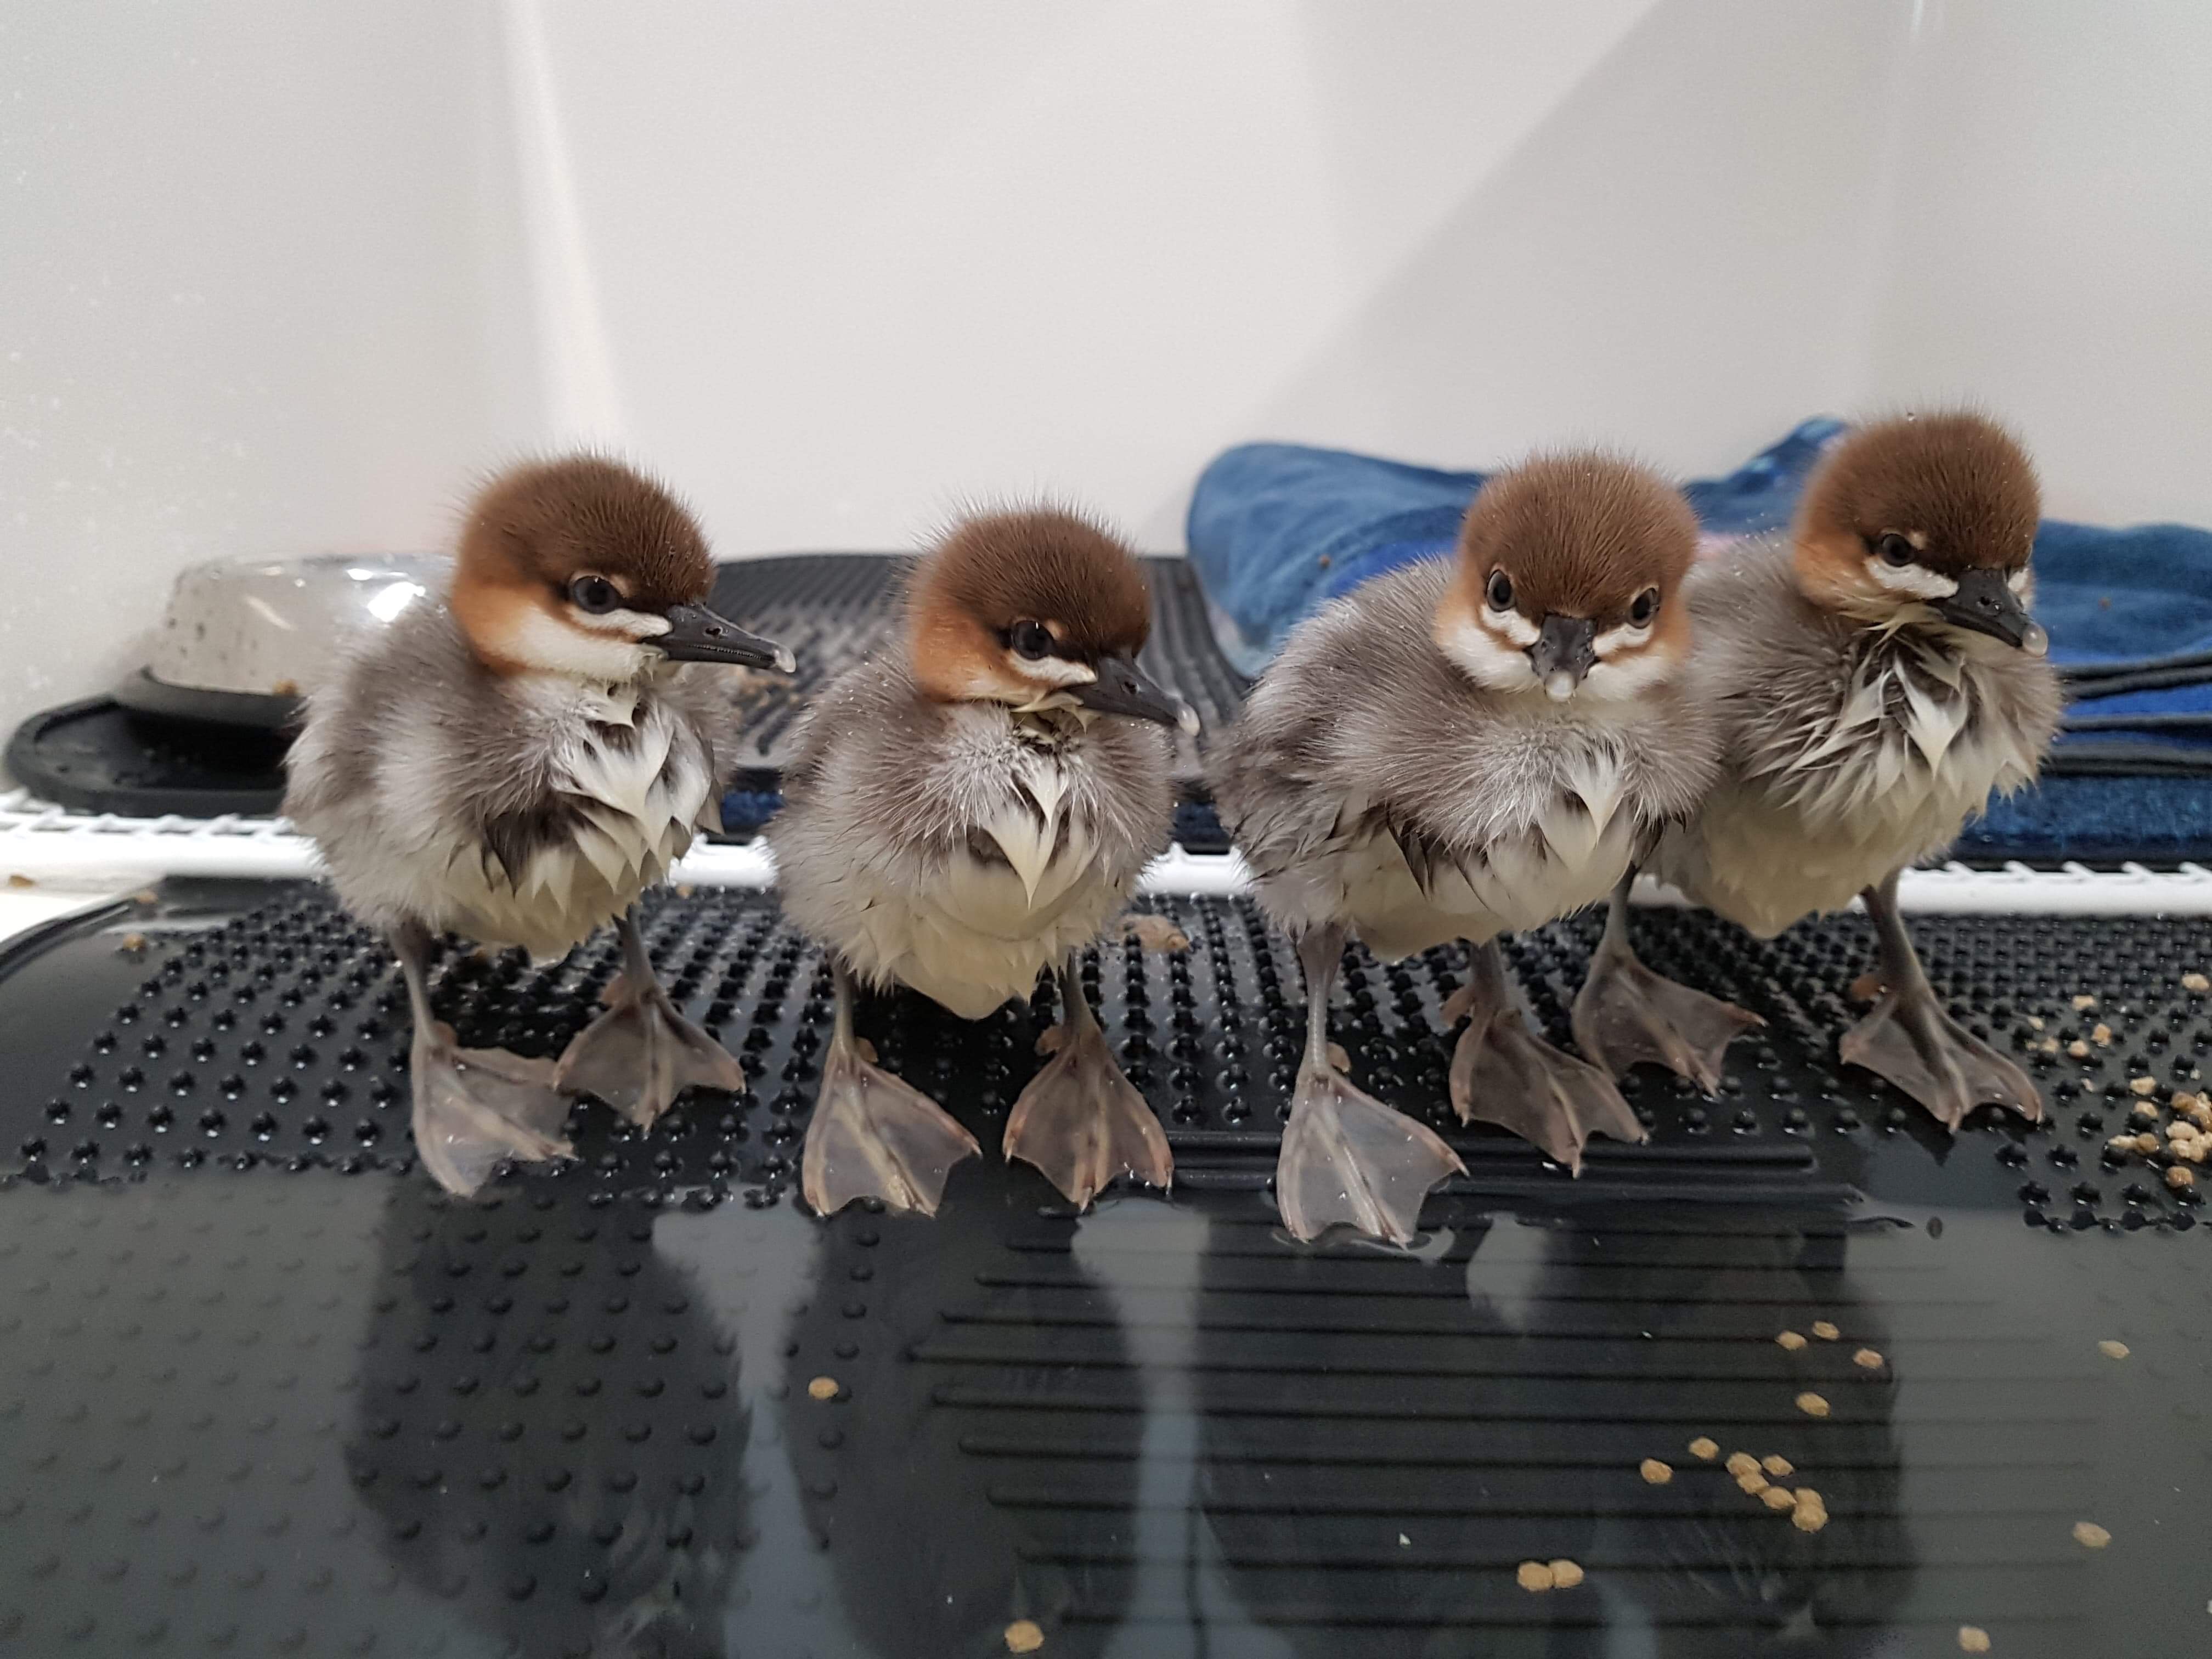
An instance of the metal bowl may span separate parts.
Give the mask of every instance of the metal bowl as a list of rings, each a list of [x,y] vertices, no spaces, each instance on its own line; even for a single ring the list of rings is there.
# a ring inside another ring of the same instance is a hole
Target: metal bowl
[[[137,713],[268,729],[282,727],[296,716],[301,698],[337,659],[342,643],[362,629],[382,629],[409,607],[444,591],[451,560],[443,555],[327,555],[291,560],[231,559],[193,567],[178,577],[148,664],[115,690],[115,701]]]

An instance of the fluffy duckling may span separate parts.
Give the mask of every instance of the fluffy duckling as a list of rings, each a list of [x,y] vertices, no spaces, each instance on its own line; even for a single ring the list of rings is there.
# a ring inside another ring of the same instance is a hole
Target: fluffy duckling
[[[934,1213],[951,1166],[979,1149],[972,1136],[933,1101],[873,1064],[853,1034],[854,987],[908,987],[971,1020],[1031,992],[1042,968],[1058,969],[1064,1010],[1052,1059],[1017,1101],[1006,1127],[1004,1154],[1031,1162],[1079,1206],[1121,1174],[1165,1188],[1173,1165],[1158,1120],[1115,1065],[1077,974],[1078,953],[1119,915],[1146,864],[1166,847],[1171,822],[1170,740],[1164,728],[1196,722],[1136,665],[1151,627],[1150,592],[1137,559],[1091,522],[1061,511],[1034,510],[975,516],[958,525],[923,558],[912,575],[902,638],[830,685],[810,712],[784,781],[785,805],[768,830],[789,917],[830,948],[835,970],[836,1020],[803,1155],[803,1193],[821,1214],[871,1195],[895,1208]]]
[[[1749,542],[1695,573],[1687,592],[1725,732],[1726,772],[1695,817],[1664,837],[1652,868],[1697,901],[1762,937],[1862,896],[1877,927],[1883,994],[1874,1011],[1840,1039],[1841,1058],[1887,1077],[1953,1129],[1978,1103],[1992,1102],[2037,1121],[2041,1098],[2024,1071],[1962,1029],[1939,1004],[1913,950],[1895,900],[1901,870],[1947,848],[1990,797],[2032,781],[2055,732],[2063,700],[2043,629],[2029,615],[2040,495],[2032,463],[2009,433],[1977,413],[1952,412],[1882,421],[1850,434],[1815,472],[1790,535]],[[1583,1046],[1613,1063],[1697,1049],[1711,1033],[1668,1034],[1663,1018],[1594,974],[1577,1014]],[[1632,1031],[1626,1049],[1595,1032],[1600,1025]]]
[[[578,456],[518,466],[487,485],[468,511],[445,604],[414,605],[356,648],[330,682],[313,692],[289,760],[286,814],[316,842],[337,896],[356,916],[388,934],[406,980],[413,1016],[414,1133],[425,1167],[452,1192],[472,1193],[501,1160],[564,1157],[565,1093],[588,1090],[647,1125],[687,1084],[742,1090],[744,1077],[722,1048],[679,1014],[654,980],[630,907],[688,848],[696,829],[720,825],[715,704],[676,666],[687,662],[792,668],[790,653],[720,617],[705,605],[714,573],[704,537],[690,514],[660,486],[615,461]],[[552,1066],[499,1051],[465,1050],[431,1011],[427,977],[435,934],[448,931],[556,957],[611,920],[619,930],[626,964],[606,1010]]]
[[[1352,1087],[1327,1044],[1327,1009],[1346,939],[1357,934],[1381,957],[1395,958],[1458,938],[1471,944],[1473,983],[1445,1012],[1473,1015],[1450,1066],[1451,1097],[1461,1118],[1502,1124],[1576,1170],[1591,1132],[1638,1142],[1646,1133],[1607,1075],[1536,1039],[1515,1006],[1497,934],[1540,925],[1602,898],[1668,821],[1692,810],[1717,769],[1712,723],[1685,681],[1692,629],[1678,591],[1695,553],[1696,522],[1680,493],[1645,469],[1599,453],[1572,453],[1535,459],[1492,478],[1466,515],[1455,556],[1380,576],[1302,623],[1249,696],[1243,721],[1213,751],[1215,796],[1254,873],[1261,904],[1297,944],[1308,985],[1309,1040],[1279,1161],[1278,1202],[1289,1231],[1305,1240],[1339,1223],[1400,1243],[1412,1240],[1424,1194],[1462,1164],[1435,1133]]]

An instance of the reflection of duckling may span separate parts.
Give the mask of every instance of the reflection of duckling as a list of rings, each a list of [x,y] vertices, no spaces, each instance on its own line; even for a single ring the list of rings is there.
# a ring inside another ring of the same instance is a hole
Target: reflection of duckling
[[[1954,414],[1881,422],[1856,432],[1827,459],[1812,482],[1791,536],[1752,543],[1694,575],[1687,592],[1727,738],[1726,773],[1694,818],[1663,839],[1652,867],[1695,900],[1763,936],[1862,896],[1877,927],[1883,996],[1876,1010],[1842,1037],[1841,1057],[1884,1075],[1953,1129],[1978,1102],[1996,1102],[2036,1121],[2042,1103],[2026,1073],[1953,1022],[1929,985],[1895,903],[1901,869],[1947,847],[1990,795],[2031,781],[2055,731],[2061,699],[2044,631],[2027,614],[2039,496],[2031,463],[2008,434],[1977,415]],[[1649,1051],[1607,1040],[1620,969],[1664,986],[1628,957],[1625,936],[1613,961],[1595,966],[1576,1014],[1585,1047],[1622,1063]]]
[[[1193,723],[1191,714],[1135,666],[1151,626],[1150,595],[1138,561],[1119,543],[1083,520],[1054,511],[980,516],[960,526],[924,559],[912,579],[905,639],[833,683],[808,716],[784,781],[786,805],[769,828],[787,913],[831,949],[836,964],[836,1023],[804,1152],[804,1194],[824,1214],[864,1195],[933,1213],[951,1166],[978,1149],[971,1136],[926,1097],[863,1059],[852,1030],[853,984],[909,986],[971,1020],[1031,991],[1041,968],[1059,969],[1065,1007],[1057,1053],[1012,1108],[1005,1152],[1033,1163],[1079,1205],[1122,1172],[1164,1187],[1172,1161],[1158,1120],[1116,1066],[1076,974],[1075,956],[1118,915],[1143,866],[1166,845],[1172,813],[1169,741],[1152,726]]]
[[[1279,1162],[1278,1197],[1286,1225],[1303,1239],[1339,1223],[1402,1243],[1413,1238],[1423,1196],[1461,1162],[1432,1132],[1353,1088],[1328,1055],[1327,1006],[1347,934],[1393,958],[1460,937],[1473,941],[1472,1024],[1457,1046],[1449,1080],[1460,1116],[1501,1123],[1576,1170],[1591,1132],[1639,1141],[1645,1133],[1608,1077],[1535,1039],[1513,1006],[1497,934],[1535,926],[1601,898],[1667,820],[1692,809],[1714,773],[1712,724],[1685,682],[1690,619],[1675,595],[1695,553],[1696,524],[1681,495],[1645,470],[1599,454],[1573,453],[1536,460],[1490,480],[1466,516],[1455,562],[1425,563],[1376,579],[1304,623],[1250,696],[1243,721],[1215,750],[1215,791],[1271,916],[1297,940],[1308,981],[1310,1040]]]
[[[704,607],[714,570],[697,524],[665,491],[625,467],[592,458],[574,458],[514,469],[482,492],[468,515],[447,605],[410,606],[310,700],[305,727],[291,752],[286,812],[317,844],[337,895],[355,915],[388,933],[406,977],[414,1017],[415,1137],[426,1168],[451,1191],[471,1193],[501,1159],[562,1156],[563,1090],[593,1091],[648,1124],[687,1084],[742,1090],[744,1078],[721,1048],[678,1014],[655,982],[629,908],[688,848],[697,826],[719,826],[720,775],[709,702],[671,665],[690,662],[790,666],[789,655]],[[434,934],[448,930],[553,957],[613,920],[620,931],[625,966],[611,1008],[574,1042],[556,1067],[498,1051],[463,1050],[430,1011],[426,978]]]

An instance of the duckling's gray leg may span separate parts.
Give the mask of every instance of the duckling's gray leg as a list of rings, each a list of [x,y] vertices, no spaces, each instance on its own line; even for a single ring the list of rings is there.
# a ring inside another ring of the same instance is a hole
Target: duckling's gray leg
[[[856,1199],[876,1197],[893,1209],[935,1214],[952,1166],[981,1150],[973,1136],[930,1098],[864,1059],[852,1023],[854,989],[845,966],[834,964],[835,1024],[802,1153],[802,1190],[807,1203],[825,1218]]]
[[[428,931],[412,923],[395,931],[392,940],[408,990],[414,1025],[410,1057],[413,1093],[413,1127],[417,1150],[425,1169],[447,1190],[465,1197],[478,1188],[502,1160],[540,1161],[574,1155],[560,1132],[568,1103],[555,1086],[553,1066],[500,1051],[459,1048],[452,1027],[435,1018],[430,1007],[426,978],[434,945]]]
[[[632,909],[617,925],[624,959],[623,969],[602,996],[608,1008],[571,1041],[557,1062],[555,1082],[562,1090],[597,1096],[642,1127],[649,1127],[687,1086],[696,1085],[733,1092],[744,1091],[748,1083],[742,1068],[719,1042],[683,1016],[657,981]]]
[[[2033,1123],[2043,1116],[2042,1098],[2025,1071],[1960,1027],[1941,1006],[1918,961],[1896,902],[1899,872],[1893,872],[1884,882],[1864,890],[1863,899],[1875,924],[1880,945],[1880,975],[1887,988],[1875,1010],[1839,1039],[1839,1054],[1844,1061],[1873,1070],[1917,1100],[1953,1131],[1976,1105],[1987,1101],[2008,1108]]]
[[[1308,1039],[1279,1157],[1276,1200],[1286,1229],[1300,1241],[1313,1241],[1334,1224],[1346,1225],[1371,1237],[1405,1245],[1417,1237],[1419,1212],[1428,1192],[1454,1171],[1465,1172],[1461,1158],[1431,1129],[1356,1089],[1334,1064],[1328,1036],[1328,1009],[1346,939],[1344,928],[1330,927],[1312,930],[1297,941],[1308,1000]]]
[[[1472,975],[1469,986],[1445,1007],[1447,1020],[1468,1012],[1473,1021],[1456,1045],[1449,1076],[1451,1101],[1463,1121],[1490,1121],[1519,1134],[1578,1176],[1584,1145],[1591,1133],[1601,1132],[1623,1141],[1642,1142],[1648,1134],[1605,1072],[1561,1052],[1530,1034],[1513,999],[1501,950],[1494,939],[1470,949]]]
[[[1056,1048],[1048,1062],[1024,1090],[1010,1114],[1002,1143],[1005,1158],[1034,1164],[1073,1204],[1084,1206],[1114,1179],[1125,1174],[1164,1189],[1172,1182],[1172,1155],[1157,1116],[1118,1067],[1082,987],[1077,955],[1071,954],[1058,975],[1064,1004],[1062,1020],[1039,1046]]]
[[[1571,1026],[1577,1043],[1592,1062],[1618,1079],[1640,1061],[1662,1065],[1697,1085],[1708,1097],[1717,1092],[1725,1049],[1737,1035],[1765,1024],[1759,1016],[1671,981],[1645,968],[1635,956],[1627,937],[1628,893],[1636,872],[1630,870],[1612,894],[1607,925],[1572,1010]]]

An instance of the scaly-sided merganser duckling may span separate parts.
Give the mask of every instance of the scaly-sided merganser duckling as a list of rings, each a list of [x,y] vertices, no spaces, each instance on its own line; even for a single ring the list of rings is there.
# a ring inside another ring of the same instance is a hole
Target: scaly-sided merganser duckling
[[[1608,1077],[1534,1037],[1514,1006],[1497,934],[1536,926],[1601,898],[1668,820],[1691,811],[1716,772],[1713,724],[1684,680],[1692,634],[1677,592],[1695,553],[1696,522],[1679,492],[1644,469],[1600,453],[1575,453],[1536,459],[1492,478],[1469,508],[1455,560],[1425,562],[1374,580],[1303,623],[1249,696],[1243,721],[1213,751],[1214,792],[1271,915],[1297,942],[1308,986],[1309,1040],[1278,1164],[1278,1206],[1292,1235],[1309,1240],[1337,1223],[1401,1243],[1412,1240],[1425,1192],[1462,1164],[1438,1136],[1352,1086],[1327,1044],[1327,1008],[1346,938],[1355,933],[1387,959],[1462,937],[1471,942],[1473,983],[1445,1012],[1474,1016],[1455,1049],[1449,1081],[1458,1114],[1510,1127],[1576,1170],[1592,1131],[1638,1141],[1646,1134]]]
[[[1136,666],[1151,626],[1150,592],[1137,559],[1092,523],[1060,511],[1038,510],[981,515],[960,524],[925,556],[912,576],[902,639],[827,688],[809,714],[784,780],[785,805],[768,828],[788,915],[832,953],[836,1021],[803,1153],[803,1194],[823,1215],[867,1195],[896,1208],[934,1213],[951,1166],[979,1149],[971,1135],[934,1103],[864,1058],[852,1025],[854,981],[878,990],[904,984],[971,1020],[1033,990],[1041,968],[1058,969],[1064,1007],[1054,1056],[1018,1099],[1005,1130],[1004,1153],[1034,1164],[1078,1206],[1121,1173],[1165,1188],[1173,1165],[1159,1122],[1115,1063],[1077,974],[1077,955],[1120,913],[1145,865],[1166,847],[1171,822],[1170,740],[1161,729],[1195,720]]]
[[[1752,541],[1696,571],[1686,595],[1699,634],[1701,672],[1712,674],[1725,740],[1725,774],[1693,819],[1667,833],[1651,867],[1692,898],[1763,937],[1862,896],[1877,928],[1883,994],[1874,1011],[1840,1039],[1841,1058],[1887,1077],[1953,1129],[1978,1103],[1992,1102],[2037,1121],[2042,1102],[2025,1072],[1963,1030],[1939,1004],[1913,950],[1895,901],[1900,871],[1948,846],[1990,797],[2032,781],[2056,730],[2062,701],[2044,629],[2029,617],[2039,494],[2030,459],[2004,429],[1975,413],[1948,413],[1885,421],[1854,432],[1826,459],[1810,483],[1790,535]],[[1641,1044],[1662,1022],[1629,1016]],[[1604,984],[1583,994],[1621,1005]],[[1672,1043],[1677,1053],[1702,1041],[1694,1031]]]
[[[699,526],[667,492],[629,468],[599,458],[576,457],[516,467],[486,487],[467,513],[447,604],[415,605],[364,641],[331,682],[311,694],[305,726],[290,754],[286,814],[316,842],[342,902],[390,937],[405,977],[413,1014],[414,1130],[423,1164],[450,1191],[472,1193],[501,1160],[563,1157],[564,1091],[592,1091],[647,1125],[690,1083],[738,1091],[745,1079],[726,1050],[679,1014],[654,980],[629,907],[688,849],[696,827],[720,827],[716,704],[675,665],[690,662],[792,668],[790,653],[720,617],[705,605],[714,570]],[[426,978],[435,934],[448,931],[556,957],[611,920],[618,927],[626,964],[605,1013],[573,1041],[556,1065],[457,1046],[452,1029],[433,1017]]]

